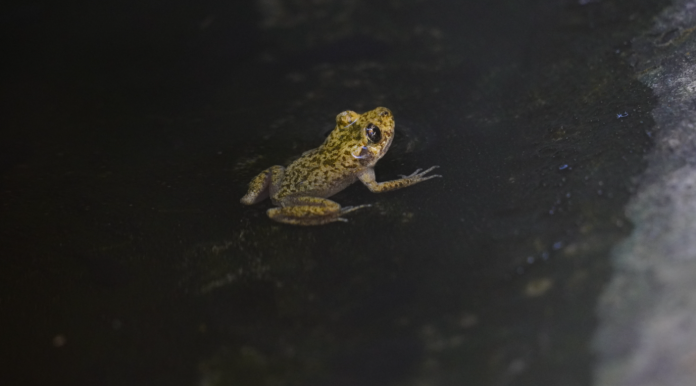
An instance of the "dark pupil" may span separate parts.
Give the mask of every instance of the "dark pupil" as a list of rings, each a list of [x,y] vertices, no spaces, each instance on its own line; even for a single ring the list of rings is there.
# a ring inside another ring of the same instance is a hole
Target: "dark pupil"
[[[366,128],[366,134],[368,138],[371,142],[376,143],[380,141],[381,137],[381,133],[380,128],[373,124],[369,124]]]

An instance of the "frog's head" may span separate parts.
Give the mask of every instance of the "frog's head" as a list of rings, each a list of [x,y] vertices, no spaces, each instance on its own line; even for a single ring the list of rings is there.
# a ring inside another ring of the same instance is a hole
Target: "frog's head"
[[[395,125],[393,115],[389,109],[383,107],[380,107],[360,115],[353,125],[352,130],[355,136],[357,143],[351,148],[351,154],[354,158],[359,159],[364,166],[372,166],[381,158],[386,154],[393,140]]]

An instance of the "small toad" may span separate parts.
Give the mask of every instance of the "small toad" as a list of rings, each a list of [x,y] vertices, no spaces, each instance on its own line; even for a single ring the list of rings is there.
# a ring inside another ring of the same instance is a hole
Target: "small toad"
[[[344,189],[359,179],[371,191],[376,193],[389,191],[409,186],[441,175],[425,175],[439,166],[434,166],[424,171],[420,169],[409,175],[396,180],[381,182],[375,180],[374,166],[387,152],[393,140],[395,125],[391,111],[382,106],[361,115],[353,111],[344,111],[336,116],[336,126],[321,146],[304,153],[287,167],[273,166],[263,171],[250,182],[247,194],[241,199],[241,203],[251,205],[259,202],[270,196],[273,204],[280,207],[268,209],[267,214],[272,220],[295,225],[319,225],[337,221],[347,221],[342,215],[371,205],[364,205],[345,207],[327,198]]]

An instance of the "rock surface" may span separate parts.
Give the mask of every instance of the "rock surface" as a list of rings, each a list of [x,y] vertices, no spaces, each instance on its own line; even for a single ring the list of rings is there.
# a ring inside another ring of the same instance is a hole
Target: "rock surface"
[[[652,111],[657,131],[654,135],[656,144],[636,194],[627,207],[627,215],[635,225],[632,235],[614,250],[615,275],[602,296],[599,308],[600,326],[593,342],[599,358],[595,371],[595,385],[602,386],[664,386],[693,384],[696,377],[696,283],[696,104],[696,68],[693,63],[696,46],[696,1],[677,0],[658,17],[652,31],[633,41],[635,53],[631,60],[639,79],[651,88],[659,99],[659,106]]]

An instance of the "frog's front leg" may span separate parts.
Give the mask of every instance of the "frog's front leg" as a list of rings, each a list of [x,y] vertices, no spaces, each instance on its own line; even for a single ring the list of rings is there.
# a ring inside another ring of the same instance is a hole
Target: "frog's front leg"
[[[337,203],[328,199],[316,197],[304,196],[283,198],[280,203],[282,206],[278,208],[272,208],[267,211],[268,216],[275,221],[296,225],[320,225],[336,221],[342,221],[346,223],[347,219],[341,217],[342,215],[370,205],[363,205],[351,207],[342,207]]]
[[[273,166],[263,171],[250,182],[247,194],[240,200],[242,204],[251,205],[260,202],[269,196],[273,196],[278,189],[284,176],[285,168],[281,166]]]
[[[409,176],[404,176],[402,175],[400,179],[382,182],[377,182],[375,179],[374,169],[370,168],[366,169],[358,176],[361,182],[370,189],[370,191],[377,193],[385,192],[402,188],[433,178],[442,177],[441,175],[433,175],[425,176],[426,174],[439,167],[440,166],[434,166],[421,172],[422,168],[417,170]]]

